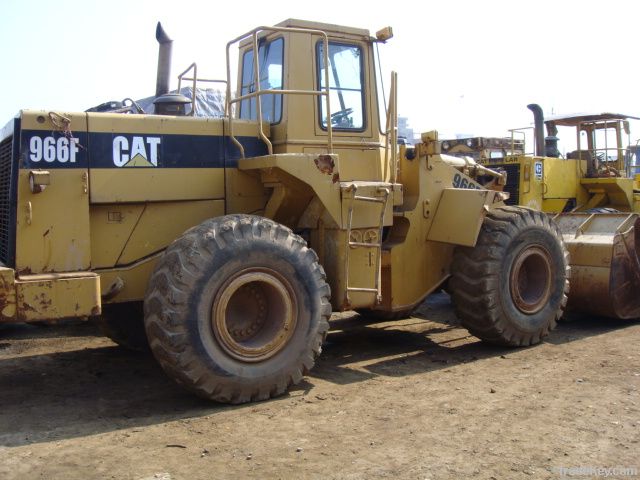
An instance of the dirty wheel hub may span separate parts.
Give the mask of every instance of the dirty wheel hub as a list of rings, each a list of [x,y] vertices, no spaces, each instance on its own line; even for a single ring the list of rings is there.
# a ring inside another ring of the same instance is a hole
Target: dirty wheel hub
[[[216,297],[212,306],[211,321],[213,332],[221,347],[232,357],[245,362],[258,362],[271,357],[284,348],[295,329],[297,308],[292,288],[285,278],[271,269],[249,269],[236,274],[225,283]]]
[[[551,294],[552,276],[552,268],[549,253],[543,248],[539,246],[532,246],[519,253],[512,267],[510,274],[510,284],[511,296],[516,307],[525,314],[533,314],[542,310],[547,303]]]

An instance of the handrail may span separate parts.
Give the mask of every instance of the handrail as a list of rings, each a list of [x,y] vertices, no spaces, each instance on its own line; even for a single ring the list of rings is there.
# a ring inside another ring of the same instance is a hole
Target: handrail
[[[398,102],[397,98],[398,94],[397,81],[397,72],[393,71],[392,74],[390,97],[390,107],[393,103],[392,116],[391,143],[392,143],[391,157],[392,169],[392,174],[391,179],[392,183],[396,183],[398,171],[398,114],[397,110]]]
[[[192,108],[189,116],[195,116],[195,105],[196,87],[197,69],[197,65],[194,61],[188,68],[178,75],[178,86],[177,91],[179,95],[181,89],[181,85],[183,77],[188,72],[193,69],[193,75],[192,98]]]
[[[640,167],[639,159],[638,157],[640,153],[639,149],[640,147],[640,139],[637,139],[634,147],[632,148],[631,143],[626,150],[626,154],[628,157],[627,163],[629,172],[628,177],[632,178],[639,173]],[[635,155],[634,164],[631,163],[631,155]]]
[[[178,76],[178,85],[177,92],[180,93],[182,80],[192,81],[192,108],[190,116],[195,116],[196,108],[196,86],[197,82],[223,83],[227,84],[227,80],[209,79],[197,79],[197,64],[194,62],[181,73]],[[185,77],[186,74],[193,69],[193,77]]]
[[[526,144],[527,146],[526,137],[526,131],[535,129],[532,127],[523,127],[519,128],[508,129],[511,135],[511,155],[513,155],[516,150],[515,146],[516,144],[516,140],[515,135],[518,134],[522,135],[523,152],[521,153],[524,155],[534,155],[534,152],[526,152]]]
[[[397,178],[397,121],[397,72],[393,71],[391,74],[391,78],[389,98],[389,104],[386,117],[385,142],[385,159],[384,163],[385,167],[384,178],[387,178],[386,168],[390,167],[390,171],[388,177],[392,183],[395,183]]]
[[[258,132],[260,137],[266,145],[269,154],[273,154],[273,146],[270,140],[264,133],[260,96],[268,94],[293,95],[307,95],[324,96],[326,100],[327,124],[328,139],[327,144],[328,153],[333,153],[333,134],[331,120],[328,61],[328,37],[324,31],[304,28],[280,27],[274,27],[260,26],[228,42],[226,49],[227,77],[227,89],[225,109],[229,119],[229,135],[232,141],[240,150],[241,158],[245,158],[244,147],[235,136],[233,132],[233,117],[232,106],[237,103],[250,98],[257,98],[256,103],[257,108]],[[260,68],[258,60],[259,51],[258,44],[258,33],[273,33],[283,32],[296,33],[302,33],[321,36],[323,40],[323,59],[325,67],[324,90],[298,90],[268,89],[262,90],[260,86]],[[253,79],[256,90],[248,94],[231,98],[231,80],[230,49],[232,45],[252,37],[252,49],[254,57],[254,66]]]

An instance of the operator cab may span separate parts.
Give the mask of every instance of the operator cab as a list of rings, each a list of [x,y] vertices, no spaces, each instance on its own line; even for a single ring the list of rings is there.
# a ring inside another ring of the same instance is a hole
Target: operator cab
[[[259,122],[259,131],[266,132],[263,139],[272,153],[327,153],[328,148],[340,156],[341,179],[381,180],[383,175],[383,133],[380,127],[373,49],[374,42],[381,41],[370,35],[368,30],[290,19],[270,28],[256,29],[228,44],[239,43],[239,74],[236,88],[240,95],[229,101],[235,107],[235,119]],[[228,97],[232,92],[228,86]],[[257,50],[257,60],[253,54]]]
[[[550,117],[544,120],[547,130],[547,151],[549,147],[549,139],[554,137],[557,143],[558,127],[571,127],[575,129],[577,142],[576,149],[566,154],[567,159],[585,160],[587,165],[586,177],[590,178],[601,177],[630,177],[632,173],[632,167],[636,167],[635,163],[631,165],[630,160],[635,160],[635,156],[630,156],[630,147],[631,143],[629,121],[632,119],[636,120],[640,118],[625,114],[604,112],[593,114],[578,114]],[[556,155],[546,155],[549,156],[560,156],[559,151]]]

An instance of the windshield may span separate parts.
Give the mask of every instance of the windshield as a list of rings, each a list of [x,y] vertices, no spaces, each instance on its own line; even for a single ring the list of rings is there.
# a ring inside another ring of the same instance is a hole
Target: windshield
[[[331,106],[331,123],[333,128],[339,130],[364,130],[364,108],[362,50],[359,46],[329,42],[328,65],[329,86]],[[324,45],[320,42],[317,47],[318,83],[321,89],[325,89]],[[323,128],[327,128],[327,115],[324,97],[319,97],[320,122]]]

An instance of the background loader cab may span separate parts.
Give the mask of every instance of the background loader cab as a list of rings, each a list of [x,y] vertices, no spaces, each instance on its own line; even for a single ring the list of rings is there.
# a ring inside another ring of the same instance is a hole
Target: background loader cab
[[[638,183],[635,177],[630,133],[629,120],[638,118],[632,116],[614,113],[600,113],[553,117],[545,120],[548,135],[545,140],[545,156],[561,157],[556,143],[559,127],[568,127],[576,136],[576,149],[566,153],[566,160],[576,160],[577,175],[583,195],[577,195],[576,203],[584,210],[606,207],[622,211],[640,211],[640,198],[638,194]]]
[[[629,120],[637,118],[629,115],[609,113],[556,116],[545,119],[542,110],[538,105],[533,104],[528,107],[533,111],[535,120],[533,153],[523,153],[483,159],[483,163],[492,168],[504,168],[507,172],[507,184],[505,188],[511,194],[507,204],[523,205],[549,212],[585,211],[606,208],[624,212],[640,211],[640,195],[638,191],[638,181],[635,175],[634,148],[630,140]],[[565,145],[575,145],[564,156],[559,150],[559,140]]]

